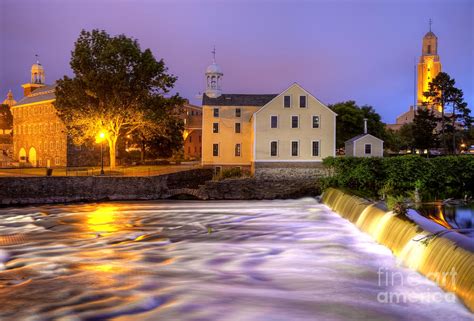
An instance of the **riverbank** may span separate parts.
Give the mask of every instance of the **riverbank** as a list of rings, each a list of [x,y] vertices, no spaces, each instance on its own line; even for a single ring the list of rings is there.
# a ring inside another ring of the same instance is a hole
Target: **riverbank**
[[[275,180],[247,178],[228,179],[214,182],[212,169],[194,169],[165,175],[153,176],[119,177],[111,176],[69,177],[0,177],[0,202],[1,206],[82,202],[117,200],[148,200],[171,199],[223,200],[251,200],[296,198],[319,195],[321,191],[318,182],[313,179],[295,179]]]

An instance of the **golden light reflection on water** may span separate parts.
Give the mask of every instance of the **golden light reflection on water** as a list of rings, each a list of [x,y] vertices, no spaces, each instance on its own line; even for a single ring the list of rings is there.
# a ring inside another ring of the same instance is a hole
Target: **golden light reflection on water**
[[[126,227],[123,216],[117,209],[118,208],[113,206],[107,205],[102,205],[94,211],[87,214],[86,225],[89,230],[94,232],[105,233],[115,232],[120,230]]]

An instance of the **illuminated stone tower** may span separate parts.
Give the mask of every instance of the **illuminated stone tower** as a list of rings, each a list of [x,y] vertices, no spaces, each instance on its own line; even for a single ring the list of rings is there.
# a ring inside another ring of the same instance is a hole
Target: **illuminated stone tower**
[[[422,49],[422,54],[419,61],[417,68],[417,105],[420,106],[426,99],[423,94],[424,92],[428,91],[429,87],[429,83],[436,77],[441,70],[441,66],[440,59],[438,53],[438,39],[436,35],[431,31],[431,18],[429,23],[430,29],[428,33],[427,32],[423,38]]]

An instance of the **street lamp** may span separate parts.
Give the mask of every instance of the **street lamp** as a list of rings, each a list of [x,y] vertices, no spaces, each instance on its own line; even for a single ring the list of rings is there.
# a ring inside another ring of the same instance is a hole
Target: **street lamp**
[[[100,174],[102,177],[105,173],[104,172],[104,166],[103,149],[103,143],[105,139],[106,135],[102,130],[96,138],[97,143],[98,142],[100,142],[101,150],[101,169]]]

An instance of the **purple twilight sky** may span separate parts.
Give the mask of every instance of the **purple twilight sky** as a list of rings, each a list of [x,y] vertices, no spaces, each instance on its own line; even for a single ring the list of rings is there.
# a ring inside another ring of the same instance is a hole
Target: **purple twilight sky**
[[[156,1],[146,0],[127,1],[123,0],[0,0],[0,98],[5,97],[8,90],[12,88],[16,101],[22,97],[21,84],[29,81],[29,70],[37,53],[46,71],[46,77],[48,84],[72,71],[69,67],[70,53],[81,29],[101,28],[112,34],[122,33],[138,39],[143,49],[151,48],[157,58],[163,58],[172,73],[179,77],[175,90],[195,104],[201,104],[195,95],[204,90],[204,69],[212,62],[211,50],[215,44],[217,52],[216,59],[224,70],[223,91],[227,93],[279,93],[294,82],[298,82],[326,104],[352,99],[359,104],[370,104],[380,113],[385,122],[391,122],[413,102],[414,89],[414,59],[420,56],[422,36],[428,31],[428,19],[433,18],[433,30],[439,39],[439,52],[444,70],[454,77],[473,110],[474,102],[474,0],[384,0],[335,0],[298,1],[294,0],[253,1],[183,0]]]

